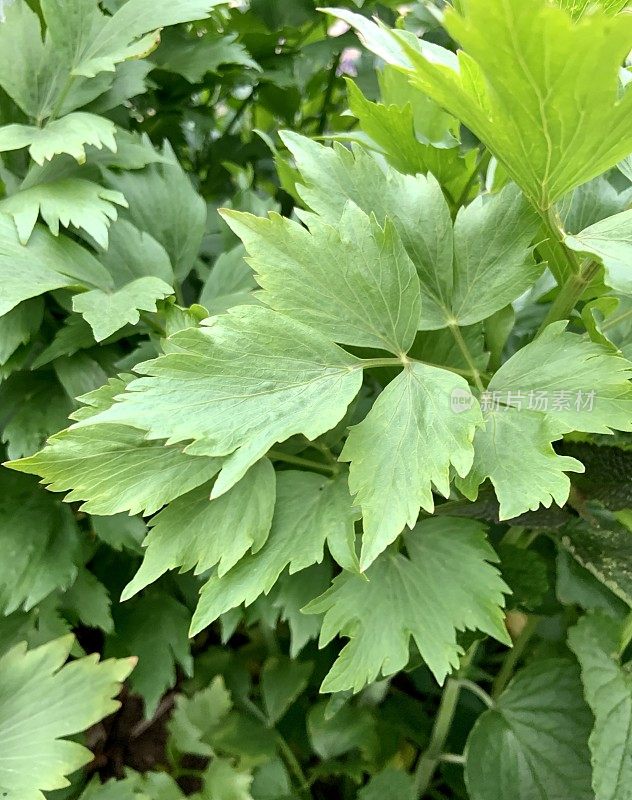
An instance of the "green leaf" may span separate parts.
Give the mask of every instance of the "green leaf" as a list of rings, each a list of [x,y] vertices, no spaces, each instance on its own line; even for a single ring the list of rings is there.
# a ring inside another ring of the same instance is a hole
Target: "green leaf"
[[[121,400],[93,420],[142,427],[150,438],[167,438],[170,442],[194,440],[193,453],[227,457],[211,496],[217,497],[233,486],[274,443],[301,432],[311,440],[336,426],[360,388],[362,362],[339,348],[322,335],[302,324],[264,308],[246,306],[233,309],[224,315],[210,319],[205,327],[182,331],[169,338],[169,353],[135,368],[148,376],[131,382]]]
[[[64,666],[73,642],[73,637],[65,637],[28,652],[25,645],[19,645],[0,659],[0,786],[19,794],[21,800],[44,800],[43,792],[62,788],[70,785],[65,776],[92,760],[92,753],[80,744],[62,738],[84,730],[115,711],[120,704],[112,698],[118,694],[121,682],[127,677],[134,665],[134,659],[98,663],[96,655],[81,659]]]
[[[354,82],[346,79],[350,111],[359,121],[362,132],[369,137],[368,143],[363,139],[363,144],[384,154],[387,160],[399,171],[414,175],[432,173],[454,202],[459,198],[467,185],[476,162],[476,150],[471,150],[463,156],[457,142],[453,139],[451,147],[436,147],[418,140],[415,131],[415,108],[408,102],[402,107],[392,104],[373,103],[366,98]]]
[[[179,447],[166,445],[161,441],[147,441],[140,430],[125,425],[91,424],[92,417],[82,426],[74,426],[51,437],[46,448],[36,455],[9,463],[10,469],[39,475],[51,491],[68,491],[65,502],[85,501],[81,508],[88,513],[109,515],[121,512],[152,514],[165,504],[208,480],[218,472],[221,462],[213,458],[187,456]]]
[[[107,338],[127,324],[135,325],[139,320],[141,311],[155,312],[157,300],[165,298],[174,293],[172,287],[159,278],[143,277],[135,280],[121,288],[108,293],[98,289],[76,295],[73,299],[73,310],[81,314],[91,326],[96,340],[100,341]]]
[[[320,639],[321,648],[339,634],[350,639],[323,682],[321,691],[335,692],[350,689],[356,692],[381,676],[387,677],[404,668],[409,661],[409,641],[411,636],[429,668],[440,684],[458,663],[462,649],[457,643],[457,630],[481,630],[503,642],[509,642],[503,623],[503,591],[508,591],[497,570],[488,563],[499,560],[485,537],[484,526],[476,521],[442,518],[423,521],[404,537],[408,557],[392,550],[382,554],[367,572],[366,577],[343,573],[336,578],[328,591],[305,608],[305,613],[324,613]]]
[[[275,725],[285,714],[291,706],[306,688],[314,666],[310,662],[302,663],[287,657],[273,656],[264,663],[260,678],[261,693],[266,714],[271,725]]]
[[[275,473],[268,459],[263,459],[254,465],[236,485],[221,497],[210,500],[212,484],[206,483],[173,501],[150,521],[150,534],[144,542],[145,556],[139,571],[123,592],[122,599],[127,599],[171,569],[180,568],[182,572],[194,568],[197,575],[217,565],[220,578],[236,564],[248,550],[255,554],[264,545],[269,533],[275,504]]]
[[[203,789],[199,795],[194,796],[194,800],[254,800],[249,790],[253,779],[250,771],[237,768],[229,759],[221,758],[214,758],[203,774]]]
[[[97,115],[84,112],[76,112],[50,122],[43,127],[15,124],[0,126],[0,153],[29,146],[29,153],[33,160],[40,165],[53,159],[56,154],[67,153],[76,159],[78,163],[84,163],[86,159],[85,145],[91,145],[101,149],[104,145],[114,152],[116,151],[115,126],[113,122]]]
[[[612,289],[627,295],[632,295],[632,271],[630,267],[632,259],[632,211],[626,211],[604,219],[586,228],[573,236],[566,236],[565,241],[566,246],[581,253],[596,256],[603,264],[605,268],[605,281]]]
[[[20,346],[27,343],[39,329],[43,318],[44,306],[41,298],[33,298],[18,305],[6,314],[0,317],[0,365],[4,365]]]
[[[332,716],[328,715],[329,704],[325,701],[311,707],[307,720],[307,727],[311,745],[314,751],[323,759],[332,759],[356,749],[367,755],[375,748],[377,734],[375,716],[368,707],[359,705],[345,704]]]
[[[249,261],[263,290],[258,296],[267,305],[315,328],[339,343],[384,349],[396,354],[405,353],[411,347],[419,324],[420,308],[419,285],[414,267],[391,223],[387,220],[383,227],[352,203],[347,203],[336,227],[324,224],[314,217],[308,219],[309,231],[297,223],[273,213],[268,220],[233,211],[224,211],[223,216],[233,230],[242,240],[250,257]]]
[[[592,758],[593,773],[592,784],[596,800],[627,800],[632,782],[632,674],[620,663],[621,639],[621,625],[611,617],[600,612],[582,617],[576,626],[569,631],[569,645],[579,660],[585,697],[596,719],[589,741]]]
[[[554,500],[560,508],[567,502],[571,486],[567,472],[583,472],[583,465],[574,458],[557,455],[551,442],[561,439],[561,434],[546,415],[525,410],[504,407],[484,414],[484,428],[477,430],[474,439],[474,459],[471,471],[464,479],[457,478],[456,485],[468,499],[474,500],[478,497],[479,487],[488,477],[491,481],[500,504],[499,519],[503,520],[518,516],[530,510],[535,511],[541,505],[549,508]]]
[[[79,546],[79,532],[70,509],[61,505],[56,499],[44,492],[33,479],[16,475],[0,467],[0,539],[3,556],[0,568],[0,608],[5,615],[23,607],[28,611],[59,587],[66,588],[72,584],[77,573],[75,562]]]
[[[413,778],[407,773],[391,767],[388,767],[373,776],[367,785],[361,789],[358,795],[358,800],[414,800],[415,796]]]
[[[175,30],[169,30],[161,38],[160,46],[152,57],[152,61],[161,69],[180,74],[191,83],[200,83],[208,72],[218,73],[221,65],[238,65],[260,71],[259,65],[249,55],[244,46],[236,41],[237,34],[219,35],[211,31],[207,32],[202,39],[187,37]]]
[[[162,154],[162,163],[152,164],[141,172],[108,172],[107,177],[111,186],[122,193],[129,205],[126,215],[137,228],[148,233],[165,248],[170,258],[176,278],[183,280],[193,267],[204,235],[207,214],[205,201],[194,189],[189,178],[177,161],[169,145],[165,144]],[[187,0],[180,0],[175,5],[181,5]],[[125,7],[132,1],[128,0]],[[209,0],[203,2],[208,5]]]
[[[476,427],[482,420],[479,406],[464,379],[447,371],[417,363],[408,365],[381,393],[366,417],[359,425],[352,427],[340,458],[350,462],[349,486],[362,510],[364,531],[362,545],[361,568],[366,569],[375,559],[401,532],[406,525],[411,528],[415,525],[420,508],[432,513],[434,509],[433,487],[445,497],[449,496],[451,466],[463,479],[471,469],[474,456],[473,440]],[[455,395],[464,398],[465,406],[455,410],[450,405]]]
[[[579,671],[574,663],[563,659],[552,659],[533,663],[519,672],[499,698],[495,707],[485,712],[479,719],[469,737],[466,750],[466,782],[471,800],[505,800],[509,796],[524,800],[592,800],[590,760],[587,743],[591,725],[591,714],[583,699]]]
[[[200,600],[192,621],[191,635],[195,635],[225,612],[243,603],[248,606],[262,594],[268,594],[287,566],[290,573],[295,573],[323,560],[325,540],[332,551],[350,549],[353,536],[353,523],[357,516],[349,496],[344,475],[333,481],[310,472],[283,471],[277,475],[277,497],[272,525],[267,541],[255,555],[247,555],[222,577],[215,575],[202,588]],[[344,563],[353,559],[353,553],[346,553]]]
[[[536,206],[545,210],[568,191],[613,167],[632,150],[632,138],[627,126],[632,94],[618,98],[618,71],[628,52],[632,35],[632,19],[625,14],[612,18],[602,13],[590,14],[581,25],[575,24],[568,13],[542,0],[527,0],[519,4],[502,0],[470,0],[462,9],[449,8],[442,24],[462,48],[458,55],[403,31],[390,31],[348,11],[326,10],[357,28],[366,46],[388,62],[404,68],[414,85],[461,121],[481,139]]]
[[[66,237],[56,238],[43,228],[36,226],[27,247],[21,244],[13,219],[6,214],[0,212],[0,316],[5,314],[21,302],[59,288],[80,285],[91,287],[108,288],[109,277],[104,269],[88,251]]]
[[[578,562],[632,609],[632,534],[625,526],[615,523],[608,527],[592,527],[581,520],[565,526],[562,536],[562,544]]]
[[[629,5],[629,0],[557,0],[557,3],[576,19],[581,18],[585,13],[593,11],[597,7],[601,8],[609,14],[615,14],[622,10]]]
[[[176,681],[176,664],[180,665],[185,674],[191,676],[193,669],[193,662],[190,652],[190,644],[187,634],[190,617],[188,610],[176,599],[162,592],[150,591],[141,597],[115,607],[114,617],[116,636],[107,642],[106,650],[117,655],[128,654],[138,658],[138,663],[130,680],[131,689],[142,696],[145,702],[145,717],[151,719],[164,692],[174,686]]]
[[[211,315],[218,314],[234,306],[259,302],[255,299],[254,290],[258,287],[251,268],[244,259],[244,248],[240,244],[232,249],[220,255],[215,262],[205,282],[200,295],[199,303],[207,309]]]
[[[108,271],[116,288],[122,288],[138,278],[149,277],[158,278],[171,285],[175,281],[169,256],[164,247],[148,233],[140,230],[125,219],[120,219],[112,226],[106,251],[99,255],[99,260]]]
[[[436,329],[456,324],[468,325],[485,319],[514,300],[535,282],[544,267],[533,263],[531,241],[538,228],[537,216],[515,186],[508,186],[498,194],[476,200],[467,207],[460,210],[453,227],[449,208],[438,183],[432,176],[406,176],[380,164],[376,158],[359,148],[350,151],[337,145],[332,148],[325,147],[293,133],[283,132],[282,138],[294,157],[303,181],[297,188],[305,203],[326,222],[337,227],[349,199],[367,214],[374,214],[381,226],[388,219],[392,223],[417,271],[421,286],[422,306],[421,329]]]
[[[632,386],[629,380],[632,375],[632,363],[616,355],[608,348],[566,331],[567,322],[561,321],[548,326],[536,340],[521,349],[496,372],[487,388],[493,399],[498,398],[502,404],[520,409],[538,407],[538,399],[531,396],[529,392],[542,393],[546,402],[541,402],[539,409],[546,414],[559,430],[573,430],[597,433],[611,433],[613,429],[632,431]]]
[[[0,210],[14,219],[22,245],[26,245],[31,237],[39,216],[47,224],[54,236],[58,236],[60,225],[67,228],[71,225],[86,232],[102,247],[108,247],[108,229],[112,220],[116,220],[118,212],[114,204],[126,206],[126,201],[121,193],[107,189],[91,181],[80,178],[67,178],[36,184],[20,190],[14,194],[0,201]]]
[[[558,551],[556,570],[557,574],[556,589],[556,595],[561,603],[568,605],[574,604],[585,610],[599,610],[616,617],[623,618],[629,607],[621,600],[606,586],[589,571],[582,566],[566,549],[560,547]]]
[[[214,753],[211,745],[212,735],[224,722],[226,716],[232,707],[231,694],[227,691],[222,675],[217,675],[206,689],[201,690],[189,698],[183,695],[177,697],[173,714],[168,724],[169,734],[173,747],[180,752],[201,756],[209,756]]]
[[[150,2],[146,0],[129,0],[120,6],[114,15],[109,17],[100,12],[96,3],[84,3],[74,0],[70,9],[72,24],[66,24],[60,0],[45,0],[46,16],[51,36],[62,46],[72,49],[71,74],[93,77],[102,71],[112,71],[116,64],[126,59],[138,57],[154,47],[159,39],[159,28],[207,17],[210,8],[222,4],[226,0],[183,0]]]
[[[72,621],[80,621],[86,626],[99,628],[106,633],[111,633],[113,629],[113,622],[110,609],[111,602],[109,594],[105,586],[87,569],[79,569],[76,579],[70,588],[64,593],[60,603],[62,611],[70,615]]]

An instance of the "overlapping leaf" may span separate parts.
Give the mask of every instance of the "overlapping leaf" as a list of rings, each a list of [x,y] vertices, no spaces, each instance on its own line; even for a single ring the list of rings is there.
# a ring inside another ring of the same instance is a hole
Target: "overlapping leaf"
[[[497,195],[478,199],[459,212],[453,228],[449,207],[436,180],[432,177],[404,175],[379,163],[374,156],[359,148],[349,151],[339,146],[327,148],[296,134],[285,132],[282,137],[295,159],[303,182],[297,188],[306,204],[326,222],[339,227],[346,203],[350,200],[368,214],[374,214],[381,225],[387,218],[392,222],[418,273],[422,294],[421,329],[436,329],[452,325],[469,325],[484,319],[505,306],[532,285],[542,271],[542,266],[534,263],[530,245],[538,226],[537,217],[515,186],[509,186]]]
[[[596,719],[589,741],[592,758],[593,772],[592,783],[596,800],[626,800],[632,780],[632,674],[620,663],[621,639],[621,625],[614,619],[602,613],[597,613],[582,618],[569,633],[569,644],[579,660],[585,697]]]
[[[632,139],[627,123],[632,102],[632,93],[619,96],[618,71],[632,44],[632,17],[623,14],[612,17],[600,11],[586,16],[582,24],[575,23],[568,12],[542,0],[527,0],[517,3],[506,0],[470,0],[461,7],[448,9],[443,22],[448,32],[464,49],[457,54],[401,31],[378,26],[351,12],[327,9],[357,28],[366,46],[388,62],[404,68],[415,85],[476,133],[536,206],[545,210],[572,188],[597,176],[627,156],[632,148]]]
[[[246,556],[224,575],[211,577],[202,590],[198,607],[193,617],[191,633],[194,635],[227,611],[243,603],[249,605],[261,595],[269,593],[283,571],[289,566],[290,573],[295,573],[323,560],[325,542],[342,566],[352,569],[355,556],[353,548],[354,536],[354,521],[357,517],[350,498],[344,475],[333,481],[310,472],[287,471],[277,474],[277,497],[272,525],[267,541],[257,553]]]
[[[98,662],[95,655],[64,665],[73,642],[72,637],[66,637],[27,652],[25,645],[18,645],[0,660],[0,787],[19,793],[21,800],[44,800],[43,792],[67,787],[69,783],[65,776],[92,760],[92,753],[80,744],[63,738],[81,732],[116,710],[120,704],[112,698],[119,693],[120,685],[134,667],[134,659]]]
[[[568,800],[570,795],[576,800],[592,800],[590,759],[587,743],[592,721],[590,711],[583,699],[578,667],[571,660],[552,659],[536,662],[521,670],[499,698],[494,708],[487,711],[480,717],[469,737],[466,752],[466,783],[472,800],[504,800],[509,795],[521,800]]]
[[[306,607],[306,613],[324,613],[320,641],[322,647],[339,634],[350,639],[325,679],[321,690],[334,692],[351,689],[357,691],[382,676],[387,677],[404,668],[409,661],[409,642],[411,635],[421,655],[439,683],[459,664],[461,649],[456,640],[457,630],[480,629],[502,641],[508,641],[503,622],[503,591],[508,591],[498,572],[489,562],[497,561],[497,556],[486,540],[483,526],[476,521],[445,518],[424,521],[404,537],[408,555],[389,551],[381,555],[363,577],[344,573],[336,578],[329,590]]]
[[[421,507],[430,513],[434,510],[433,487],[445,497],[449,496],[451,467],[463,478],[469,473],[474,457],[473,440],[476,426],[483,422],[479,406],[464,379],[447,371],[417,363],[410,365],[386,387],[362,422],[351,430],[340,459],[351,462],[349,484],[363,515],[363,539],[361,565],[364,570],[396,538],[405,526],[413,528]],[[464,407],[453,408],[450,403],[457,395],[464,403]]]

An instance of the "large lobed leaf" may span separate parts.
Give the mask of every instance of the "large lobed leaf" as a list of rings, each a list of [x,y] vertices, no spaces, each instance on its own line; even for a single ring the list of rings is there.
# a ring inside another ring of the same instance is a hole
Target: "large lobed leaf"
[[[0,787],[9,789],[23,800],[44,800],[44,792],[69,786],[66,776],[92,760],[92,753],[80,744],[63,738],[81,732],[116,710],[120,704],[113,699],[119,692],[121,683],[133,669],[136,659],[110,660],[99,663],[96,656],[89,656],[65,665],[74,637],[64,637],[27,652],[25,645],[18,645],[0,659]]]

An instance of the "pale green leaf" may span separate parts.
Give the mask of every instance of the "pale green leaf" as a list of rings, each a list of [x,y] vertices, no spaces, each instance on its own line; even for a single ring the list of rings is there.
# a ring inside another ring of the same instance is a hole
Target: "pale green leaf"
[[[216,575],[210,578],[201,591],[200,600],[192,621],[191,636],[196,634],[224,613],[244,602],[247,607],[263,594],[268,594],[286,568],[293,574],[323,560],[325,541],[332,550],[332,542],[347,542],[353,533],[353,522],[356,517],[343,476],[334,481],[310,472],[283,471],[277,474],[277,496],[272,525],[267,541],[257,553],[247,555],[222,577]]]
[[[413,175],[431,173],[455,203],[467,186],[475,166],[477,154],[474,148],[463,156],[457,141],[453,140],[450,147],[437,147],[418,140],[415,131],[415,110],[409,102],[402,106],[370,102],[362,93],[355,83],[347,79],[347,90],[351,112],[359,121],[362,130],[370,139],[362,143],[383,154],[391,165],[402,172]]]
[[[432,176],[405,176],[383,165],[373,156],[358,148],[349,151],[339,146],[325,147],[295,133],[283,132],[283,139],[294,157],[303,182],[296,187],[305,203],[328,223],[338,228],[347,201],[351,201],[368,214],[374,214],[381,225],[388,218],[395,228],[418,273],[422,294],[421,329],[438,329],[450,324],[468,325],[485,319],[514,300],[534,283],[544,268],[533,261],[531,243],[538,227],[537,215],[514,185],[508,186],[498,194],[480,198],[460,210],[453,228],[449,207],[437,182]]]
[[[580,19],[585,13],[594,11],[596,8],[600,8],[611,14],[615,14],[629,5],[629,0],[557,0],[558,4],[572,15],[574,19]]]
[[[546,414],[553,427],[561,431],[573,430],[598,433],[611,433],[612,429],[632,431],[632,363],[614,353],[611,349],[565,330],[568,323],[561,321],[550,325],[534,341],[522,348],[496,372],[488,386],[488,401],[520,409],[535,410]]]
[[[258,287],[251,268],[244,259],[245,252],[242,245],[238,245],[232,249],[223,253],[216,260],[203,286],[199,301],[212,315],[225,311],[234,306],[259,302],[254,298],[254,290]]]
[[[97,257],[108,271],[116,288],[121,288],[138,278],[147,277],[156,277],[171,285],[174,280],[173,271],[169,256],[164,247],[148,233],[140,230],[125,219],[120,219],[111,227],[107,249]]]
[[[40,127],[18,124],[0,126],[0,153],[29,146],[29,153],[33,160],[40,165],[53,159],[56,154],[68,153],[80,163],[86,162],[85,145],[91,145],[99,149],[106,145],[111,151],[116,151],[115,126],[113,122],[100,116],[84,112],[74,112]]]
[[[476,426],[482,423],[480,408],[463,378],[450,372],[418,363],[411,363],[382,392],[364,420],[351,429],[340,459],[350,462],[349,486],[363,514],[362,569],[366,569],[375,559],[401,532],[406,525],[411,528],[415,525],[420,508],[432,513],[434,509],[433,487],[445,497],[449,496],[451,466],[463,478],[469,473],[474,457],[473,440]],[[457,396],[464,400],[465,406],[454,408],[452,399]]]
[[[128,204],[122,194],[81,178],[68,178],[41,183],[25,188],[6,198],[0,200],[0,211],[11,216],[15,222],[22,244],[28,244],[39,215],[56,237],[59,233],[60,226],[67,227],[72,226],[84,230],[100,245],[105,248],[108,244],[108,229],[112,220],[116,220],[118,214],[115,204],[124,207]]]
[[[128,0],[110,17],[100,12],[96,3],[73,0],[69,7],[61,0],[44,0],[45,12],[50,32],[60,48],[65,46],[70,54],[70,68],[73,75],[92,77],[103,71],[113,71],[116,64],[126,59],[142,56],[148,50],[153,49],[159,40],[159,28],[207,17],[210,8],[222,4],[225,0],[161,0],[154,2],[148,0]]]
[[[500,504],[499,516],[501,520],[509,519],[531,510],[535,511],[542,505],[549,508],[554,500],[561,507],[567,502],[571,486],[566,472],[583,472],[583,465],[574,458],[557,455],[551,442],[561,439],[561,434],[546,416],[532,411],[502,407],[484,414],[484,427],[476,431],[474,439],[474,461],[470,473],[463,479],[457,479],[457,487],[471,500],[477,500],[480,484],[489,478],[493,485]]]
[[[214,758],[203,774],[203,789],[199,795],[194,796],[194,800],[254,800],[249,790],[253,779],[250,771],[238,768],[227,758]]]
[[[195,440],[193,453],[227,457],[211,496],[218,496],[229,489],[274,444],[300,432],[313,439],[336,426],[360,388],[362,362],[339,348],[317,332],[289,318],[257,306],[242,306],[209,320],[206,327],[185,329],[168,338],[169,353],[135,368],[148,376],[132,382],[118,402],[94,419],[142,427],[150,438],[162,438],[172,442]]]
[[[51,491],[67,491],[65,502],[84,501],[81,508],[88,513],[107,515],[122,512],[152,514],[168,502],[207,481],[217,473],[221,465],[220,459],[188,456],[179,448],[160,441],[147,441],[142,431],[125,425],[92,424],[89,418],[84,426],[74,426],[51,437],[47,446],[38,454],[9,463],[11,469],[39,475]]]
[[[156,302],[173,294],[173,288],[158,277],[143,277],[132,281],[121,288],[108,292],[98,289],[75,295],[73,299],[73,310],[82,314],[92,328],[96,341],[102,341],[129,323],[133,325],[138,323],[141,311],[155,312],[157,309]]]
[[[442,24],[463,49],[458,55],[400,30],[390,31],[348,11],[327,10],[357,28],[367,48],[406,71],[414,85],[472,130],[486,145],[536,206],[546,210],[569,190],[608,170],[631,152],[632,138],[628,124],[632,93],[619,97],[618,73],[632,42],[632,18],[628,15],[609,16],[604,13],[590,14],[581,25],[575,24],[567,12],[543,0],[470,0],[459,9],[449,7]]]
[[[149,165],[144,171],[108,173],[107,177],[112,187],[123,194],[129,205],[126,215],[138,229],[147,232],[164,247],[170,258],[176,278],[183,280],[195,264],[205,230],[206,218],[206,205],[202,197],[194,190],[189,177],[182,169],[169,146],[165,144],[162,155],[162,163]],[[180,0],[176,5],[180,5],[186,0]]]
[[[263,290],[258,296],[267,305],[315,328],[338,342],[351,345],[381,348],[397,354],[404,353],[411,347],[419,324],[420,308],[419,284],[414,267],[391,223],[387,220],[383,228],[352,203],[347,203],[335,228],[311,216],[308,221],[309,231],[297,223],[275,214],[266,219],[227,210],[222,214],[232,229],[242,240],[250,257],[249,261]]]
[[[593,773],[592,784],[596,800],[628,800],[632,783],[632,673],[620,664],[621,636],[621,624],[604,613],[596,613],[581,618],[576,626],[569,631],[569,645],[577,657],[580,664],[584,694],[595,718],[595,722],[589,741],[592,758]]]
[[[551,659],[533,663],[519,672],[499,698],[494,708],[487,711],[480,717],[470,735],[467,744],[465,777],[471,800],[504,800],[508,797],[524,800],[592,800],[590,759],[587,742],[591,727],[591,714],[583,698],[578,668],[571,660]]]
[[[146,549],[143,562],[137,574],[123,592],[122,599],[127,599],[171,569],[180,568],[182,572],[193,569],[197,575],[217,565],[220,578],[237,563],[249,549],[255,554],[264,545],[270,529],[275,502],[275,473],[269,461],[264,459],[253,466],[239,482],[221,497],[210,500],[212,484],[206,483],[174,500],[150,521],[150,534],[144,543]]]
[[[62,287],[78,286],[108,288],[110,279],[106,271],[89,252],[68,238],[56,238],[42,227],[36,226],[27,247],[21,244],[13,218],[0,212],[0,317],[25,300]]]
[[[442,683],[451,670],[457,667],[462,649],[457,643],[457,631],[466,629],[483,631],[503,642],[509,642],[503,623],[503,592],[509,592],[496,568],[487,563],[499,560],[485,538],[484,527],[479,521],[447,518],[425,520],[404,537],[408,555],[391,551],[382,554],[363,577],[344,573],[336,578],[329,590],[306,607],[306,613],[324,613],[319,645],[325,646],[339,634],[350,639],[323,682],[322,691],[335,692],[350,689],[356,692],[381,676],[387,677],[404,668],[409,661],[409,641],[412,637],[422,657],[438,681]]]
[[[73,641],[73,637],[64,637],[26,653],[26,645],[18,645],[0,660],[0,787],[19,793],[20,800],[44,800],[44,792],[69,786],[66,776],[91,761],[93,754],[80,744],[61,738],[81,732],[115,711],[120,705],[113,698],[119,693],[121,683],[134,666],[134,659],[98,662],[96,656],[89,656],[65,665]]]
[[[565,244],[572,249],[588,255],[596,256],[603,264],[605,268],[605,281],[612,289],[627,295],[632,295],[632,209],[606,218],[586,228],[575,235],[565,237]]]

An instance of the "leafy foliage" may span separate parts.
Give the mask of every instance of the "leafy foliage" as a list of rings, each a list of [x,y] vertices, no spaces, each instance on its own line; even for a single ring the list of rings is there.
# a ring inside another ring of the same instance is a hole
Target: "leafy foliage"
[[[340,8],[319,10],[313,0],[0,0],[0,568],[0,795],[11,800],[502,800],[630,800],[632,448],[632,193],[629,54],[632,48],[632,16],[623,0],[342,0]]]

